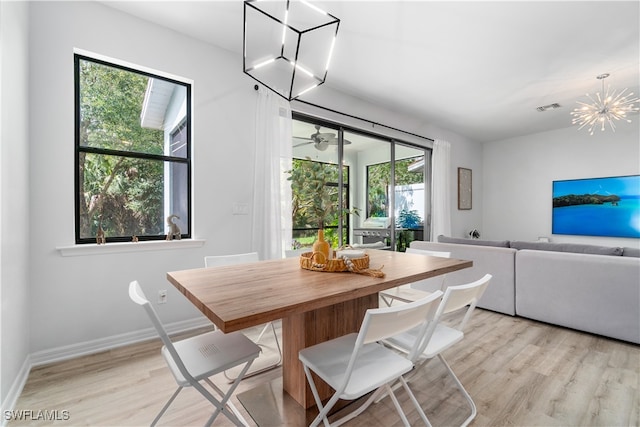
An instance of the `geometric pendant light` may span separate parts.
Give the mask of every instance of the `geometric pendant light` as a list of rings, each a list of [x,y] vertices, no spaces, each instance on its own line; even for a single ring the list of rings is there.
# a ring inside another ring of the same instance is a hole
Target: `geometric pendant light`
[[[305,0],[258,1],[254,0],[246,0],[244,5],[243,58],[243,71],[257,81],[289,101],[298,97],[325,82],[332,55],[340,20]]]

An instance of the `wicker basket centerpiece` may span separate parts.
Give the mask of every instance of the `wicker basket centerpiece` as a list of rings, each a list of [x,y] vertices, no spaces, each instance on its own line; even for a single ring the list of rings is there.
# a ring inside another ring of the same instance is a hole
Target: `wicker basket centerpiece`
[[[325,260],[323,255],[318,252],[306,252],[301,254],[299,259],[301,268],[308,270],[324,272],[350,272],[369,275],[376,277],[384,277],[384,273],[380,271],[382,267],[376,270],[369,269],[370,261],[369,257],[365,252],[360,256],[344,255],[340,257],[335,257],[336,253],[334,251],[334,258]]]

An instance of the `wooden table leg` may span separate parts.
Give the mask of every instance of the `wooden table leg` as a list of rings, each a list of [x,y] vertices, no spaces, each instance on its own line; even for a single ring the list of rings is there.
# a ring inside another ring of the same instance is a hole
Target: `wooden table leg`
[[[310,387],[307,383],[303,368],[298,358],[298,353],[301,349],[359,330],[365,313],[368,308],[378,307],[378,295],[374,294],[301,314],[295,314],[283,319],[282,323],[283,357],[282,367],[283,375],[283,389],[305,408],[313,407],[315,403]],[[325,383],[316,379],[318,391],[322,399],[330,397],[334,391]]]

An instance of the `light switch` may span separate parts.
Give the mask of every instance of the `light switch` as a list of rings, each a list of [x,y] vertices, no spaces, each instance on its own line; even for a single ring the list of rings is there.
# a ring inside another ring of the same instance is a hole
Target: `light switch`
[[[232,211],[233,215],[248,215],[249,213],[249,205],[246,203],[234,203],[233,206]]]

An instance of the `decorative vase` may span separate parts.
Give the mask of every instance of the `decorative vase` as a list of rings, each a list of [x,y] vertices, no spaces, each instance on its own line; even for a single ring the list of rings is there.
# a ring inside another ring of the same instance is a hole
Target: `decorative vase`
[[[330,252],[330,244],[324,240],[324,229],[319,229],[318,232],[318,239],[314,243],[312,249],[314,253],[317,252],[323,255],[322,256],[318,255],[316,258],[319,263],[323,264],[327,262],[330,258],[329,256]]]

